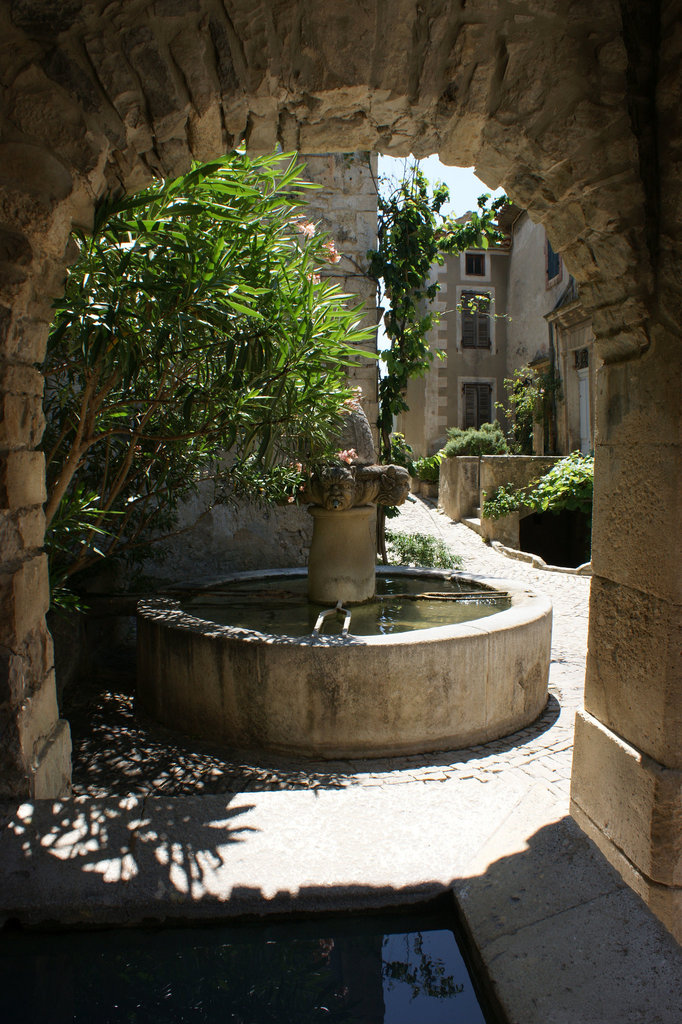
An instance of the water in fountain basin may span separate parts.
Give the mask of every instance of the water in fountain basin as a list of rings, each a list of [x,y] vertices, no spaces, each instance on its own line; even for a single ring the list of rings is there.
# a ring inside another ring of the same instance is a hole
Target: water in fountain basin
[[[351,606],[352,617],[349,632],[359,637],[406,632],[468,621],[491,615],[510,607],[510,599],[507,595],[476,584],[469,580],[447,579],[426,576],[382,575],[377,577],[377,600]],[[183,609],[199,618],[225,625],[249,629],[264,633],[298,637],[309,635],[313,631],[321,606],[307,600],[307,577],[303,574],[299,577],[287,575],[231,583],[227,587],[205,590],[184,601]],[[343,625],[343,614],[326,618],[321,632],[327,635],[340,635]]]

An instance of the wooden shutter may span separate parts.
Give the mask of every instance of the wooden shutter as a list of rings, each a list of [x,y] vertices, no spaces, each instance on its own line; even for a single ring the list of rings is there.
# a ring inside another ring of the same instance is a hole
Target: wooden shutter
[[[490,309],[490,297],[486,294],[482,294],[472,291],[462,292],[462,312],[461,316],[462,336],[462,348],[490,348],[490,318],[488,314]]]
[[[477,384],[478,396],[477,421],[476,426],[480,427],[483,422],[491,422],[492,418],[492,405],[491,401],[492,393],[492,388],[490,384]]]
[[[482,348],[490,348],[490,329],[489,316],[484,313],[478,313],[476,318],[477,322],[477,347]]]
[[[462,339],[462,347],[467,348],[476,348],[476,322],[477,318],[473,308],[473,304],[475,296],[475,292],[462,292],[462,311],[461,315]]]
[[[548,238],[547,241],[547,280],[548,282],[559,276],[561,269],[560,258],[559,254],[555,253]]]
[[[477,401],[476,384],[464,384],[464,429],[471,427],[476,427]]]
[[[487,383],[479,383],[473,382],[463,384],[464,400],[464,429],[471,427],[479,428],[483,422],[492,422],[492,386]]]

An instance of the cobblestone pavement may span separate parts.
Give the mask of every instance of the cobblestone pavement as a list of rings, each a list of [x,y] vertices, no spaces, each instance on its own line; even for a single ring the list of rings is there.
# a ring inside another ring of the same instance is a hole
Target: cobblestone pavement
[[[442,539],[449,549],[462,557],[464,572],[517,580],[550,597],[554,612],[549,704],[542,716],[531,726],[495,742],[454,751],[388,759],[292,763],[283,759],[235,757],[216,745],[183,738],[139,716],[134,707],[134,679],[131,669],[100,672],[96,687],[81,693],[65,712],[71,723],[74,742],[74,794],[100,797],[118,793],[178,795],[277,790],[436,784],[457,778],[477,780],[483,785],[502,772],[519,775],[529,782],[543,781],[556,796],[557,802],[567,806],[575,712],[582,702],[588,620],[589,578],[540,570],[494,551],[466,526],[454,523],[427,502],[417,499],[408,501],[390,527],[395,531],[428,533]]]

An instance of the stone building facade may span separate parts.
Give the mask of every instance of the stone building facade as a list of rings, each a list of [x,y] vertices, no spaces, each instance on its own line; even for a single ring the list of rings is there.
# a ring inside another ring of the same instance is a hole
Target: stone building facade
[[[446,257],[443,265],[432,267],[432,278],[441,286],[433,307],[441,316],[428,341],[435,357],[426,376],[409,381],[407,395],[409,410],[398,417],[397,426],[419,456],[434,453],[444,442],[448,427],[479,427],[483,422],[506,419],[496,403],[506,404],[505,379],[524,366],[549,367],[551,336],[545,317],[558,304],[570,278],[559,255],[553,251],[545,229],[512,203],[503,210],[498,221],[506,236],[502,242],[485,250],[477,249]]]
[[[544,317],[550,328],[550,345],[554,348],[556,369],[561,379],[561,390],[557,399],[557,449],[561,454],[578,450],[586,454],[594,451],[596,435],[596,402],[597,374],[601,361],[595,346],[591,319],[579,299],[576,286],[571,282],[555,308]]]
[[[111,189],[137,190],[157,172],[171,178],[186,169],[190,160],[220,156],[244,138],[254,151],[289,150],[321,152],[373,149],[394,155],[438,153],[444,162],[469,166],[492,188],[501,183],[514,201],[542,225],[579,286],[602,362],[598,383],[593,568],[585,704],[577,719],[571,813],[628,881],[672,929],[682,920],[682,675],[680,671],[680,550],[670,546],[679,529],[680,510],[682,133],[680,2],[549,0],[540,6],[503,0],[452,5],[433,0],[395,0],[388,19],[379,0],[345,0],[326,7],[293,0],[272,5],[243,0],[68,0],[12,0],[1,7],[0,282],[2,560],[0,646],[1,779],[3,796],[52,797],[69,788],[69,730],[57,716],[51,640],[45,627],[46,565],[42,548],[44,484],[40,369],[54,298],[63,287],[71,225],[91,223],[95,200]]]

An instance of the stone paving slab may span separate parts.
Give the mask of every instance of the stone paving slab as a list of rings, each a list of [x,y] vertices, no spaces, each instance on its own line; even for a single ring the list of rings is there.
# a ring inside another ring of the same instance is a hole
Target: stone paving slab
[[[454,892],[511,1024],[678,1024],[682,1002],[682,952],[673,939],[567,815],[574,714],[582,700],[590,579],[541,571],[492,551],[474,534],[420,501],[409,504],[392,528],[433,533],[463,557],[465,572],[518,579],[550,596],[555,608],[549,705],[540,720],[511,737],[462,750],[406,758],[302,764],[227,754],[224,750],[184,740],[135,716],[132,692],[117,673],[74,717],[76,799],[2,808],[0,840],[0,903],[5,915],[26,922],[129,923],[151,918],[170,922],[278,912],[377,909]]]

